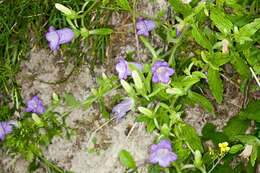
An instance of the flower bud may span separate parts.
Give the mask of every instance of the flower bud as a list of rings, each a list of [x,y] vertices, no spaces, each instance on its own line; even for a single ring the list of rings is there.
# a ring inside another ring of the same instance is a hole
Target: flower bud
[[[77,18],[77,13],[73,10],[70,9],[63,5],[59,3],[55,3],[55,5],[56,9],[57,9],[66,15],[68,18],[73,19]]]

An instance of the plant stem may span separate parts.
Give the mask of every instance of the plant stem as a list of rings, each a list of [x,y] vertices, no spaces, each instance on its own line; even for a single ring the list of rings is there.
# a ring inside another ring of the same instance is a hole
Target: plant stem
[[[218,160],[212,167],[208,172],[209,173],[211,173],[219,163],[222,159],[224,156],[221,156]]]

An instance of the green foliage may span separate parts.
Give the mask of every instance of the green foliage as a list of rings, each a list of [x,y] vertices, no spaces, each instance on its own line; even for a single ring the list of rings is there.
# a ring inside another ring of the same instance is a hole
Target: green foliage
[[[193,102],[197,102],[198,103],[209,112],[212,113],[214,112],[214,108],[210,101],[205,97],[202,95],[195,92],[190,91],[188,94],[188,96]]]
[[[192,31],[192,35],[198,44],[202,46],[204,48],[210,50],[212,49],[212,45],[211,44],[204,34],[203,33],[203,32],[199,30],[197,26],[195,24],[191,27],[193,28]]]
[[[128,1],[129,0],[118,0],[116,1],[118,6],[123,10],[130,11],[131,9],[130,5]]]
[[[187,124],[178,124],[175,128],[175,132],[178,136],[181,140],[182,139],[187,142],[187,143],[194,151],[196,150],[200,150],[198,151],[203,152],[203,149],[200,138],[198,137],[194,128]]]
[[[226,126],[223,129],[223,133],[230,138],[234,137],[235,136],[240,134],[244,134],[250,123],[251,122],[246,120],[239,118],[241,117],[236,116],[232,118],[228,121],[228,122]]]
[[[136,164],[132,156],[129,152],[125,150],[121,150],[119,153],[119,157],[120,161],[125,167],[134,169],[135,167],[136,169]]]
[[[228,19],[228,15],[227,15],[219,8],[212,7],[210,10],[210,18],[215,26],[220,30],[223,34],[230,33],[232,28],[233,28],[233,26],[232,22]]]
[[[260,105],[260,101],[258,100],[259,101],[254,101],[249,103],[245,110],[244,110],[239,113],[239,117],[240,116],[243,118],[245,118],[250,120],[254,120],[260,122],[260,108],[259,110]]]
[[[212,69],[214,68],[209,68],[208,71],[208,83],[214,97],[218,103],[221,103],[223,99],[223,92],[224,88],[223,87],[223,83],[220,77],[219,71]]]
[[[44,149],[51,143],[52,139],[56,136],[62,136],[63,132],[66,132],[69,136],[69,129],[65,122],[66,118],[69,114],[65,112],[61,114],[54,111],[57,106],[59,106],[61,102],[55,102],[44,114],[40,115],[33,113],[24,113],[23,117],[19,121],[17,127],[14,128],[12,133],[6,137],[3,144],[5,148],[9,148],[13,152],[21,154],[23,157],[31,163],[31,167],[29,167],[30,171],[34,170],[40,166],[40,163],[43,163],[46,167],[46,168],[58,173],[62,173],[66,172],[60,168],[46,159],[43,154]]]
[[[217,146],[217,144],[228,140],[228,138],[224,133],[216,131],[216,126],[210,123],[206,123],[208,124],[205,124],[202,130],[202,133],[204,140],[212,140],[214,144],[216,144]]]
[[[69,135],[65,120],[68,113],[59,114],[53,110],[61,103],[73,109],[77,109],[81,106],[88,109],[93,103],[97,103],[103,118],[109,119],[113,100],[107,104],[106,97],[111,91],[123,88],[128,96],[134,100],[135,105],[133,109],[137,108],[140,114],[135,121],[145,123],[147,131],[158,134],[157,140],[166,139],[171,141],[173,150],[179,158],[168,168],[162,168],[158,165],[149,165],[148,173],[171,172],[209,172],[240,172],[246,170],[253,170],[258,160],[260,142],[259,138],[260,106],[260,101],[250,101],[246,108],[233,118],[231,118],[223,129],[217,130],[215,125],[208,123],[202,128],[202,136],[198,135],[193,127],[183,121],[182,116],[186,106],[196,103],[211,113],[215,113],[211,101],[203,94],[205,89],[209,88],[217,103],[223,103],[224,81],[221,77],[230,78],[230,82],[238,78],[242,79],[241,86],[251,79],[251,70],[260,75],[259,36],[260,23],[259,12],[259,3],[255,1],[218,0],[214,1],[194,1],[185,4],[182,0],[169,0],[167,12],[162,10],[157,16],[144,16],[156,20],[155,41],[159,35],[160,47],[155,47],[148,37],[140,36],[140,41],[152,54],[144,66],[144,70],[140,71],[130,64],[128,67],[131,71],[132,76],[125,80],[117,80],[115,76],[109,77],[105,75],[97,80],[98,88],[92,88],[90,96],[81,103],[71,94],[67,93],[61,98],[54,94],[52,103],[47,112],[41,115],[26,113],[19,119],[18,127],[4,140],[4,147],[22,155],[31,162],[29,172],[35,171],[42,163],[49,172],[66,172],[43,157],[43,149],[47,147],[55,136],[63,135],[63,131]],[[82,61],[82,52],[78,51],[80,45],[87,45],[87,55],[98,57],[103,61],[107,52],[106,47],[109,43],[109,35],[118,33],[109,25],[111,13],[122,11],[130,14],[134,21],[138,18],[144,18],[143,14],[135,9],[136,1],[120,0],[113,1],[107,0],[67,1],[63,0],[53,1],[31,2],[24,0],[20,1],[1,2],[0,12],[4,14],[0,18],[0,28],[4,31],[0,35],[0,73],[1,120],[8,120],[15,111],[19,109],[21,102],[19,94],[19,88],[14,78],[19,69],[20,60],[24,58],[29,47],[31,30],[39,45],[43,40],[43,34],[47,28],[43,27],[45,22],[58,28],[71,27],[74,31],[77,38],[68,49],[71,54],[78,52],[75,62],[78,66]],[[168,84],[152,82],[153,75],[150,68],[158,60],[165,60],[175,71]],[[250,166],[246,167],[240,163],[231,168],[230,164],[248,144],[253,146],[250,156]],[[126,167],[128,172],[138,172],[138,166],[128,151],[122,150],[119,154],[119,160]],[[231,64],[236,73],[226,77],[225,64]],[[224,154],[218,144],[228,142],[229,149]],[[209,148],[204,142],[210,140],[215,144]],[[7,107],[9,102],[13,102],[14,108]],[[140,56],[134,52],[133,56]],[[11,16],[17,16],[16,20]]]

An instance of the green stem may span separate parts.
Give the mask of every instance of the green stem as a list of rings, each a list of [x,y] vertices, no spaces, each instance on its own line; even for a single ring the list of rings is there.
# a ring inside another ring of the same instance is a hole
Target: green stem
[[[224,156],[221,156],[217,161],[208,172],[209,173],[211,173],[219,163],[222,159]]]
[[[64,170],[63,170],[56,165],[51,162],[42,156],[36,154],[37,157],[46,165],[50,168],[51,168],[57,172],[60,173],[64,173]]]

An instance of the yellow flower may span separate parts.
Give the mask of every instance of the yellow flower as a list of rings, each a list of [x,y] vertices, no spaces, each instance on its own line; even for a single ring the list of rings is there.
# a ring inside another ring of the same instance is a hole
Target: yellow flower
[[[221,154],[223,154],[229,151],[230,149],[230,147],[228,147],[228,142],[222,142],[224,143],[219,143],[218,145],[220,149]]]

